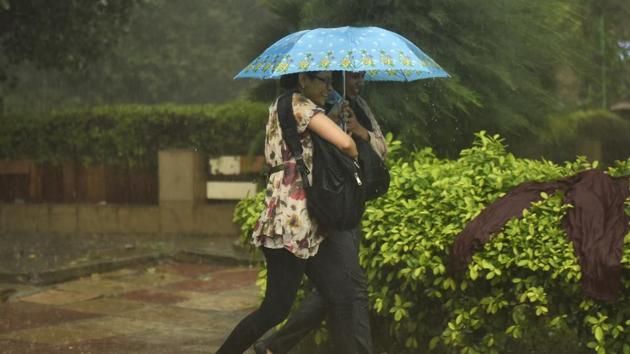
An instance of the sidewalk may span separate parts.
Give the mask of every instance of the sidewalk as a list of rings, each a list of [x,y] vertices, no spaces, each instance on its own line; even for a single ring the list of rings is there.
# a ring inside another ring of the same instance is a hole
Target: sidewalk
[[[165,260],[153,265],[134,266],[47,286],[0,284],[0,289],[10,287],[17,290],[6,303],[0,305],[0,352],[5,353],[214,353],[225,337],[237,322],[258,305],[260,298],[255,282],[258,266],[231,266],[217,262],[196,263]]]
[[[260,251],[252,254],[239,244],[236,236],[211,237],[196,235],[156,238],[141,236],[124,237],[95,235],[70,236],[24,235],[4,235],[0,241],[0,354],[43,353],[214,353],[237,323],[259,305],[261,298],[255,282],[262,259]],[[326,351],[307,340],[292,350],[297,354],[312,354]]]
[[[238,321],[259,305],[260,297],[255,281],[261,259],[259,254],[251,254],[238,244],[236,237],[191,235],[171,237],[80,235],[2,235],[0,251],[0,353],[213,353]]]

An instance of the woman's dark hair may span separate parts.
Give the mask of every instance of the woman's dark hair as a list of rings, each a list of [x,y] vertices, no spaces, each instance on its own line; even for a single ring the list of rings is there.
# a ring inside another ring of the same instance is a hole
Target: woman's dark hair
[[[287,90],[294,90],[298,89],[298,85],[299,81],[298,78],[300,73],[292,73],[290,74],[286,74],[281,76],[280,79],[280,85],[282,89]],[[319,71],[310,71],[308,72],[304,72],[302,73],[306,75],[310,78],[311,78],[315,77],[318,72]]]
[[[341,71],[332,71],[332,86],[334,90],[341,94],[343,91],[344,93],[343,86],[343,72]]]
[[[294,73],[290,74],[286,74],[281,76],[280,79],[280,85],[282,89],[287,90],[293,90],[298,88],[298,78],[299,74],[297,73]]]

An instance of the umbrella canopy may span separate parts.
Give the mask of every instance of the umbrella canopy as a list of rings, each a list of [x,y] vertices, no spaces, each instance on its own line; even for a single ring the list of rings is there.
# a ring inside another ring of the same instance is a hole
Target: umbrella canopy
[[[312,71],[366,71],[365,79],[375,81],[410,81],[428,78],[449,76],[437,63],[410,41],[398,34],[378,27],[339,27],[337,28],[321,28],[296,32],[286,36],[272,45],[237,75],[234,79],[247,78],[269,79],[292,73]]]

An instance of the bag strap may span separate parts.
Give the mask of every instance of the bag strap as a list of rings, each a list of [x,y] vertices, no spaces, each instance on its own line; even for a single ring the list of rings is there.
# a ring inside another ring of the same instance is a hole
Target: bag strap
[[[289,91],[278,98],[277,108],[278,116],[283,138],[296,161],[296,167],[302,178],[304,188],[309,187],[308,175],[311,173],[306,166],[303,159],[303,151],[300,137],[297,130],[297,124],[294,115],[292,104],[294,91]]]

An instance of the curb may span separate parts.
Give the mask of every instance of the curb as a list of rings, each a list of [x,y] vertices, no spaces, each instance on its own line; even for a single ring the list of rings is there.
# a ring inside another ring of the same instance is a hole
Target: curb
[[[83,265],[47,270],[42,272],[22,273],[0,273],[0,282],[17,283],[33,285],[48,285],[82,277],[94,273],[111,271],[125,267],[143,264],[154,264],[166,257],[164,254],[144,254],[146,255],[135,256],[119,259],[100,262],[88,263]]]
[[[247,258],[245,257],[236,257],[225,255],[203,253],[192,251],[181,251],[169,257],[169,258],[175,261],[186,262],[213,263],[218,263],[230,266],[249,266],[249,267],[261,264],[263,260],[259,260],[254,257]]]
[[[48,285],[83,277],[91,274],[111,271],[130,266],[155,264],[165,260],[170,260],[182,262],[213,263],[223,264],[229,266],[246,266],[250,267],[262,264],[262,260],[254,256],[216,254],[194,251],[183,250],[173,253],[153,253],[113,260],[99,262],[89,263],[82,265],[47,270],[42,272],[8,273],[4,273],[0,272],[0,282],[5,283],[10,283],[34,285]]]

